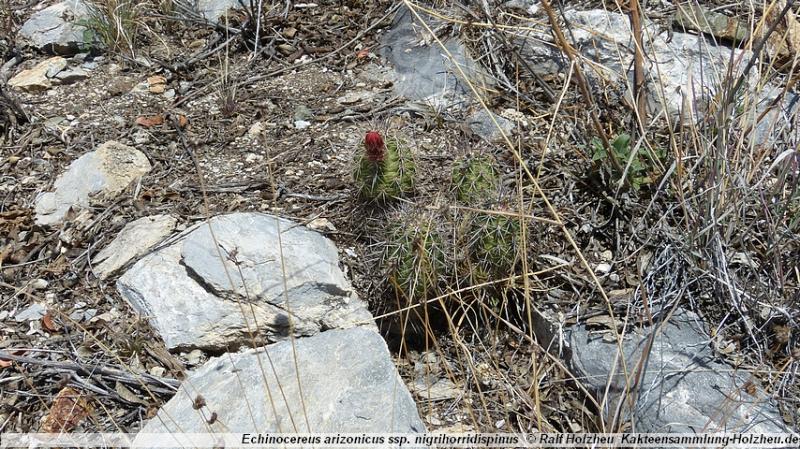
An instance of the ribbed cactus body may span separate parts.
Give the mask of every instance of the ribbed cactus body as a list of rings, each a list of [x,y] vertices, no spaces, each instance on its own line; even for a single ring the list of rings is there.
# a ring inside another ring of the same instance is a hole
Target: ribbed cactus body
[[[497,174],[492,159],[487,156],[478,156],[466,159],[455,165],[452,174],[452,181],[453,189],[458,200],[463,203],[479,203],[496,196],[497,186]]]
[[[490,277],[499,276],[506,276],[513,272],[517,260],[518,244],[520,232],[520,222],[516,217],[485,213],[476,213],[469,216],[467,246],[476,267],[485,275]]]
[[[446,243],[438,229],[440,222],[434,214],[406,210],[398,216],[391,227],[383,260],[391,267],[389,274],[400,297],[410,301],[417,301],[430,298],[439,294],[441,281],[446,278],[449,265],[447,261],[449,251],[444,248]]]
[[[364,151],[359,153],[355,162],[354,178],[358,186],[360,196],[369,200],[380,201],[406,196],[413,192],[415,167],[409,150],[402,142],[396,139],[389,138],[371,143],[369,133]],[[377,145],[381,144],[382,148],[376,149]]]

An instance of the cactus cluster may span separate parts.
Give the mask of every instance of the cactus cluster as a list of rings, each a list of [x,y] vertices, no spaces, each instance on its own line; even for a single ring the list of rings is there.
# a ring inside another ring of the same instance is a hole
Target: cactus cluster
[[[481,309],[463,305],[465,296],[499,310],[514,302],[513,287],[491,281],[514,275],[518,266],[522,221],[505,207],[500,190],[499,175],[490,156],[475,156],[456,162],[451,173],[452,191],[459,208],[423,209],[408,203],[386,219],[386,243],[383,247],[383,263],[387,270],[387,284],[393,287],[400,310],[406,310],[408,315],[427,320],[442,316],[441,312],[454,313],[471,313]],[[366,134],[363,150],[357,160],[355,175],[362,197],[371,200],[386,200],[406,195],[413,190],[413,163],[396,140],[386,140],[377,132],[371,131]],[[469,287],[457,295],[431,304],[429,300],[461,287]],[[411,305],[424,305],[424,312],[412,313],[404,308]],[[428,320],[418,328],[427,329]]]
[[[378,131],[368,131],[365,136],[363,149],[356,154],[354,176],[360,196],[370,201],[376,201],[380,202],[409,195],[413,192],[415,168],[410,152],[403,142],[395,138],[384,139]]]

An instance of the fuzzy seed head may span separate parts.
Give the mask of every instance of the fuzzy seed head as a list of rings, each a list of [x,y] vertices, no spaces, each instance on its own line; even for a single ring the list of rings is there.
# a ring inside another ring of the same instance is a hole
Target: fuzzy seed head
[[[364,142],[365,148],[365,154],[367,159],[374,162],[383,161],[386,155],[386,147],[383,138],[379,132],[375,131],[367,131]]]

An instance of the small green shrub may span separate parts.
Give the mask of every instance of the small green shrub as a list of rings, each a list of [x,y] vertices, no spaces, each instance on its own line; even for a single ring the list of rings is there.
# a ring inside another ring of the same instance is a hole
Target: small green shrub
[[[652,179],[649,174],[653,171],[654,161],[650,160],[648,155],[643,155],[638,152],[631,161],[627,173],[627,178],[631,186],[635,191],[639,191],[642,187],[652,183]],[[611,143],[611,150],[616,158],[624,168],[628,163],[631,158],[631,139],[628,134],[622,133],[617,136]],[[617,178],[621,177],[624,173],[618,173],[612,164],[606,163],[610,158],[609,150],[605,148],[602,142],[599,138],[593,138],[591,143],[592,145],[592,161],[605,163],[609,168],[609,172]],[[655,156],[662,159],[666,155],[659,150]]]

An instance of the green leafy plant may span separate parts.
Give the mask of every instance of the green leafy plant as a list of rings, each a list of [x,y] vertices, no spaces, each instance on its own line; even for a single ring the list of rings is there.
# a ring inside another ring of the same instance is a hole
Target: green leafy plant
[[[627,179],[634,190],[639,191],[643,186],[651,184],[652,180],[650,176],[653,166],[652,162],[648,156],[643,156],[637,152],[631,159],[631,139],[628,134],[622,133],[617,136],[611,143],[610,151],[613,151],[615,158],[625,167],[630,159],[630,164],[627,170]],[[606,149],[600,139],[595,137],[591,142],[593,151],[592,158],[592,162],[607,162],[610,158],[609,149]],[[624,173],[618,173],[611,167],[610,172],[617,177],[621,177]],[[656,157],[663,158],[663,154],[656,153]]]
[[[376,131],[370,131],[366,133],[363,149],[356,153],[354,176],[360,196],[371,201],[384,201],[409,195],[413,193],[415,168],[410,152],[405,144],[398,139],[390,138],[385,139]]]

